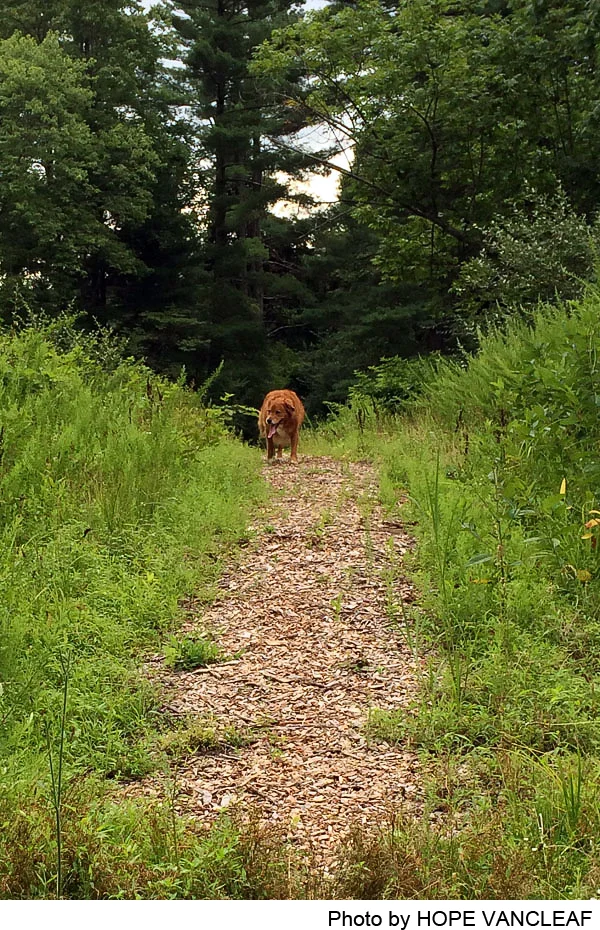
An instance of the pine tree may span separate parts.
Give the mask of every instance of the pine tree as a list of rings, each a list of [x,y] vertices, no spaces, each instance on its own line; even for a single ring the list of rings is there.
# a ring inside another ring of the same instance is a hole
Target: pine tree
[[[196,92],[196,112],[199,123],[199,162],[209,194],[205,223],[205,266],[211,278],[208,327],[210,342],[207,358],[212,369],[225,359],[220,387],[235,392],[236,396],[257,403],[269,382],[270,347],[267,327],[274,328],[268,317],[274,302],[269,288],[275,284],[267,240],[270,207],[288,190],[280,172],[295,176],[310,164],[307,158],[290,153],[280,140],[301,129],[302,119],[286,104],[285,93],[273,92],[268,83],[252,74],[249,66],[254,51],[275,27],[291,21],[292,0],[186,0],[177,6],[186,14],[173,17],[176,26],[187,48],[186,61],[190,81]]]

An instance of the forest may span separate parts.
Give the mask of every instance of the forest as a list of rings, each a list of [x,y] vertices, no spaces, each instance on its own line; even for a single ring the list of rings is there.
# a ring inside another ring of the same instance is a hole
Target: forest
[[[598,139],[597,10],[582,2],[333,2],[316,11],[285,0],[201,0],[153,6],[105,0],[79,4],[65,0],[26,0],[1,4],[0,110],[1,132],[0,312],[5,321],[75,312],[83,329],[108,325],[126,341],[127,351],[160,373],[199,385],[215,374],[211,396],[233,395],[237,403],[257,406],[267,389],[286,382],[306,400],[310,414],[323,412],[323,402],[344,402],[355,373],[390,356],[406,357],[476,348],[478,329],[547,300],[574,298],[593,276],[598,198]],[[307,179],[332,172],[340,182],[329,203],[320,203]]]
[[[0,899],[476,900],[596,898],[600,887],[600,463],[600,296],[598,282],[600,179],[600,7],[591,0],[171,0],[161,3],[114,0],[0,0]],[[266,391],[286,386],[307,406],[298,462],[265,463],[255,415]]]

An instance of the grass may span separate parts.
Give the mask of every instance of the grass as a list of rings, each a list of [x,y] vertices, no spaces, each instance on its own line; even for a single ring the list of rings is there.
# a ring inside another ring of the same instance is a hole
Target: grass
[[[166,665],[178,670],[190,670],[228,659],[218,644],[209,638],[185,635],[180,637],[174,636],[169,638],[164,650]]]
[[[199,752],[224,748],[234,750],[250,745],[254,742],[257,737],[255,731],[251,728],[240,729],[234,726],[218,727],[216,720],[191,718],[178,721],[175,727],[162,735],[158,744],[159,749],[172,758],[179,760]]]
[[[136,814],[123,812],[109,801],[113,783],[141,776],[157,765],[158,734],[162,728],[159,695],[139,669],[146,655],[166,649],[177,667],[188,668],[223,658],[218,645],[208,635],[173,639],[183,618],[182,598],[191,593],[208,600],[227,553],[244,534],[250,512],[263,495],[258,454],[229,435],[217,410],[203,408],[196,396],[179,385],[163,382],[138,363],[120,360],[106,340],[81,337],[67,320],[45,327],[0,334],[0,747],[0,802],[6,842],[0,855],[0,894],[5,897],[127,895],[133,881],[142,881],[135,894],[145,894],[141,872],[148,870],[147,889],[159,890],[157,856],[129,880],[125,873],[140,854],[131,835]],[[107,861],[124,885],[88,878]],[[118,868],[106,848],[110,832],[122,832],[116,843],[124,860]],[[150,822],[160,815],[148,810],[138,814]],[[218,841],[202,838],[203,850]]]
[[[370,383],[364,375],[350,401],[319,432],[313,444],[349,457],[370,457],[379,465],[381,498],[392,519],[414,521],[418,547],[405,566],[420,592],[418,603],[400,618],[397,605],[388,597],[388,620],[401,626],[422,670],[418,699],[406,712],[372,711],[368,736],[416,750],[429,777],[430,801],[422,820],[401,819],[383,831],[356,835],[348,847],[336,894],[351,897],[507,898],[593,896],[597,894],[600,734],[600,626],[599,549],[600,469],[593,451],[600,439],[598,350],[600,346],[599,297],[593,292],[569,308],[540,309],[534,318],[485,337],[475,359],[432,364],[427,379],[403,401],[402,417],[391,414],[395,365],[380,366]]]
[[[280,831],[260,825],[256,817],[243,824],[224,814],[210,831],[201,828],[191,819],[174,815],[170,797],[162,802],[115,800],[106,797],[101,786],[89,778],[81,782],[71,782],[63,800],[62,892],[69,899],[207,899],[301,897],[312,880]],[[18,795],[20,804],[16,805],[14,788],[9,798],[0,794],[0,810],[4,841],[0,849],[0,897],[5,898],[47,898],[55,895],[55,838],[51,812],[41,796]]]
[[[537,757],[525,751],[494,753],[480,749],[466,758],[440,754],[432,762],[424,814],[417,819],[399,814],[379,831],[357,832],[347,842],[335,889],[337,898],[523,899],[583,898],[597,895],[598,871],[598,809],[595,785],[598,775],[597,764],[582,763],[581,758]]]
[[[424,775],[426,807],[418,818],[399,813],[387,824],[354,832],[343,848],[340,867],[327,881],[272,827],[222,816],[212,831],[174,812],[175,789],[161,801],[123,800],[123,784],[155,769],[172,778],[178,761],[195,752],[238,750],[256,738],[256,731],[221,730],[209,719],[165,720],[159,696],[139,669],[146,655],[162,652],[176,668],[188,669],[225,658],[208,630],[178,637],[186,595],[208,601],[224,560],[244,536],[249,514],[264,492],[258,477],[259,455],[228,435],[222,416],[179,385],[165,384],[139,365],[119,360],[105,341],[83,340],[67,324],[0,335],[0,751],[1,897],[142,898],[583,898],[597,895],[600,827],[600,622],[600,466],[593,452],[600,440],[599,298],[591,292],[576,306],[547,310],[484,339],[475,359],[413,366],[422,380],[413,388],[397,362],[359,381],[349,404],[303,440],[304,451],[375,460],[380,471],[380,496],[392,519],[412,522],[418,545],[408,564],[388,567],[386,622],[402,629],[422,675],[417,700],[402,712],[372,711],[367,735],[417,752]],[[394,581],[407,570],[421,595],[407,611],[394,598]],[[321,545],[329,515],[314,526],[313,545]],[[368,544],[371,500],[361,502]],[[402,418],[389,413],[401,399]],[[341,594],[330,605],[340,612]]]

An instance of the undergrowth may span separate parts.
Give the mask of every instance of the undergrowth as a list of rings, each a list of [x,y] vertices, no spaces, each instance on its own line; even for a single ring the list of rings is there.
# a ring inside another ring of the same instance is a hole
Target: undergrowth
[[[228,436],[221,414],[178,385],[169,385],[96,343],[83,345],[63,326],[0,336],[0,583],[3,595],[0,610],[0,825],[0,895],[4,897],[243,898],[563,898],[596,896],[600,883],[599,719],[600,627],[600,465],[594,451],[600,439],[599,297],[591,292],[577,305],[546,310],[484,338],[476,358],[404,364],[392,359],[358,379],[348,406],[336,408],[327,423],[302,439],[305,451],[376,460],[380,468],[381,498],[393,519],[410,523],[418,545],[407,563],[389,570],[386,618],[405,638],[421,675],[418,698],[402,713],[373,709],[367,735],[417,751],[426,780],[426,808],[418,818],[397,813],[388,824],[354,831],[342,850],[339,868],[326,879],[286,843],[284,835],[256,820],[237,824],[224,814],[211,831],[174,812],[177,787],[173,764],[188,754],[224,747],[233,752],[257,738],[255,732],[221,731],[210,721],[189,719],[170,726],[140,666],[146,654],[160,652],[178,669],[225,659],[209,631],[176,639],[185,594],[208,598],[227,548],[243,535],[250,509],[263,493],[258,478],[259,455]],[[159,767],[174,790],[161,801],[123,800],[122,783]],[[396,607],[395,584],[409,570],[421,594],[416,604]]]
[[[171,797],[161,801],[130,801],[107,798],[103,786],[90,777],[84,781],[71,780],[63,800],[62,896],[72,899],[258,899],[302,897],[316,886],[295,851],[288,845],[282,832],[261,824],[256,816],[241,824],[224,814],[211,830],[202,829],[195,821],[175,814]],[[0,820],[3,824],[3,842],[0,848],[0,898],[46,898],[55,896],[55,830],[52,816],[42,794],[19,793],[13,788],[7,796],[4,789],[0,795]]]
[[[160,763],[160,732],[165,726],[158,693],[140,669],[146,655],[168,650],[183,617],[182,598],[191,593],[208,598],[230,547],[244,534],[252,507],[262,498],[258,453],[229,435],[221,411],[204,407],[198,395],[153,376],[144,366],[119,358],[109,340],[79,337],[69,320],[0,334],[0,819],[3,836],[0,853],[0,893],[3,897],[137,895],[203,892],[175,876],[170,890],[172,855],[163,876],[159,850],[148,857],[133,834],[140,816],[157,844],[160,812],[129,810],[106,800],[116,783],[141,776]],[[220,659],[220,650],[208,637],[180,641],[172,660],[182,668]],[[205,857],[218,839],[205,838],[193,848]]]
[[[417,549],[405,564],[420,592],[417,606],[409,606],[395,619],[422,670],[419,694],[412,707],[402,712],[372,711],[369,736],[413,747],[434,772],[430,788],[435,802],[418,822],[406,820],[373,837],[357,836],[349,848],[342,886],[347,897],[392,896],[523,898],[597,895],[599,819],[600,685],[600,464],[595,451],[600,440],[600,297],[592,291],[577,304],[559,308],[540,308],[534,317],[483,337],[478,356],[451,361],[434,360],[425,378],[407,387],[410,373],[399,360],[381,366],[358,380],[350,403],[320,429],[314,447],[330,446],[335,454],[373,457],[380,465],[382,501],[394,518],[416,524]],[[439,772],[440,758],[455,772],[452,792]],[[393,380],[402,370],[396,404]]]

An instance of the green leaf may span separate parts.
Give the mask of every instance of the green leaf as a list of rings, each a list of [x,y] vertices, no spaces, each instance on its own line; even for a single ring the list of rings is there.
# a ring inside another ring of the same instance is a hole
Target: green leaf
[[[481,564],[487,562],[493,561],[494,557],[493,554],[487,553],[482,553],[474,556],[469,559],[467,563],[467,567]]]

